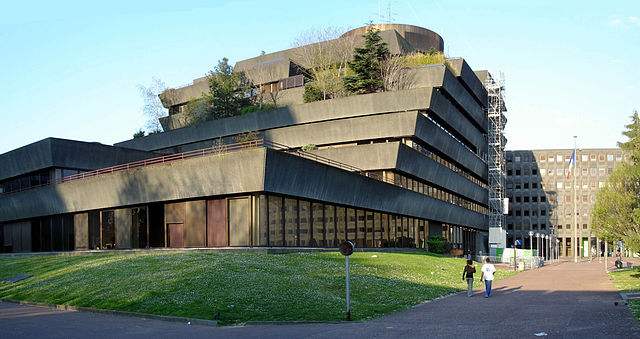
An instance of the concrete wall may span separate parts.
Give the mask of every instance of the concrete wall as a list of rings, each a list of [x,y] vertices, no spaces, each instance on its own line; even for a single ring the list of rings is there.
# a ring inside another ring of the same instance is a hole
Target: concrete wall
[[[426,110],[430,106],[432,88],[417,88],[403,91],[375,93],[314,102],[300,105],[294,105],[267,112],[257,112],[241,116],[205,122],[191,127],[183,128],[117,143],[116,146],[126,147],[143,150],[157,150],[219,137],[232,135],[248,131],[258,131],[300,124],[390,112],[397,112],[415,110]]]
[[[310,151],[310,153],[316,154],[369,171],[371,170],[392,169],[407,173],[416,177],[448,189],[469,199],[482,203],[487,204],[488,195],[487,190],[470,181],[461,175],[436,162],[408,146],[404,145],[399,142],[392,142],[388,143],[380,143],[334,148],[328,148]]]
[[[265,175],[265,191],[280,194],[294,196],[328,202],[415,217],[459,225],[463,225],[486,230],[485,216],[481,214],[421,194],[354,173],[344,171],[331,166],[315,163],[314,161],[279,152],[269,151],[267,155],[267,165]]]
[[[116,247],[119,249],[126,249],[131,248],[132,241],[131,236],[132,218],[131,209],[127,208],[122,209],[116,209],[114,212],[115,220],[116,242]]]
[[[0,222],[56,214],[69,213],[142,204],[154,201],[169,201],[209,196],[261,191],[263,186],[265,155],[265,149],[248,149],[232,153],[194,158],[163,164],[159,164],[92,177],[0,196]]]
[[[0,155],[0,180],[46,168],[55,167],[78,169],[97,169],[157,156],[152,153],[93,143],[53,138],[48,138]]]
[[[229,223],[228,221],[229,229],[229,246],[251,246],[251,224],[252,220],[251,211],[251,197],[240,198],[228,199]]]
[[[185,233],[184,237],[185,243],[185,247],[206,247],[206,200],[198,200],[196,201],[189,201],[185,203]]]
[[[75,250],[85,250],[89,248],[89,244],[88,243],[89,239],[88,220],[88,213],[79,213],[74,215],[74,229],[75,237],[74,235],[75,243]]]
[[[454,71],[454,75],[459,78],[468,90],[472,93],[479,103],[487,103],[488,97],[486,89],[480,80],[471,68],[464,59],[460,58],[455,58],[453,59],[448,59],[449,64],[450,64]]]

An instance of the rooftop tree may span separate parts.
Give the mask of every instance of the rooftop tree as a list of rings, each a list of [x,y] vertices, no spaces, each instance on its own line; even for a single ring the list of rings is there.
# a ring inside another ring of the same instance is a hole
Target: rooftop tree
[[[353,74],[344,77],[344,85],[347,91],[357,94],[362,94],[382,91],[384,89],[383,72],[383,63],[389,56],[389,51],[386,44],[382,39],[377,29],[370,27],[363,36],[364,42],[362,47],[355,48],[353,59],[348,64]]]

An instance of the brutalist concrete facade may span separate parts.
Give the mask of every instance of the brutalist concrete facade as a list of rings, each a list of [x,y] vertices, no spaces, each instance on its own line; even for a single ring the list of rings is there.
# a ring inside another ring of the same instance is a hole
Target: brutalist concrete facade
[[[295,51],[286,50],[238,62],[235,69],[253,69],[280,57],[274,77],[260,80],[265,83],[286,83],[294,87],[284,89],[292,99],[276,110],[253,113],[184,127],[180,121],[182,105],[200,95],[201,80],[194,81],[194,85],[164,93],[161,98],[172,114],[162,121],[167,131],[107,146],[87,143],[85,149],[62,145],[59,151],[30,152],[30,167],[21,164],[26,155],[15,151],[0,155],[0,185],[58,167],[63,170],[60,178],[5,191],[0,196],[1,241],[5,251],[38,251],[110,248],[268,246],[335,247],[344,239],[354,240],[358,247],[424,247],[428,236],[444,236],[455,246],[472,252],[486,251],[479,235],[486,232],[487,187],[486,90],[464,59],[450,59],[447,65],[428,65],[411,70],[415,81],[405,90],[367,94],[301,104],[302,91],[290,74],[304,68],[295,58]],[[430,31],[415,26],[383,25],[381,34],[395,54],[430,49],[443,50],[442,38]],[[56,163],[54,153],[73,159]],[[67,177],[66,168],[76,170]],[[244,141],[250,131],[252,140]]]
[[[514,237],[521,240],[526,249],[532,244],[535,249],[537,240],[530,241],[529,232],[544,234],[555,234],[559,242],[559,252],[561,256],[573,256],[574,237],[574,227],[576,227],[579,239],[578,248],[580,256],[590,256],[594,250],[599,250],[600,242],[592,232],[590,216],[597,190],[602,187],[615,167],[625,159],[621,150],[616,148],[604,148],[600,149],[577,149],[576,168],[570,171],[570,161],[573,149],[551,149],[507,151],[507,174],[506,189],[510,204],[507,219],[508,244],[513,244]],[[575,188],[577,220],[574,226],[574,178],[576,184]]]

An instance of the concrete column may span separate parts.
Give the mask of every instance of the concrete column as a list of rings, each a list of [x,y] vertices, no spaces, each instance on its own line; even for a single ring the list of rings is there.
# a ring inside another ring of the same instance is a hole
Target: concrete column
[[[128,208],[124,209],[118,209],[114,211],[115,222],[116,242],[116,249],[127,249],[131,248],[131,236],[132,218],[131,209]]]
[[[89,235],[88,230],[88,213],[79,213],[74,215],[74,230],[75,250],[87,250],[88,248]]]

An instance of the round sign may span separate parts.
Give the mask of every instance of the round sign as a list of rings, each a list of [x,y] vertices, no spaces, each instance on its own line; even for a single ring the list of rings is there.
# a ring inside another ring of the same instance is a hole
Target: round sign
[[[353,242],[349,241],[346,241],[342,242],[339,248],[342,255],[347,256],[351,255],[353,252],[355,246]]]

